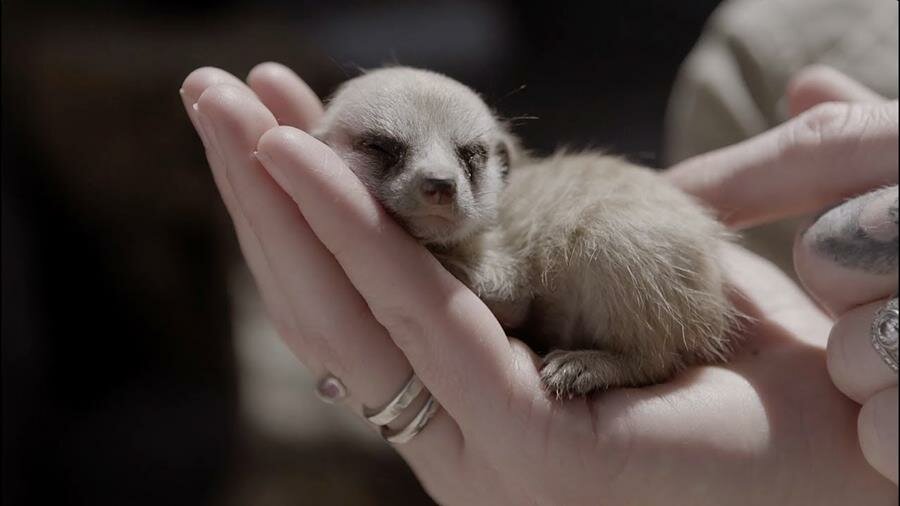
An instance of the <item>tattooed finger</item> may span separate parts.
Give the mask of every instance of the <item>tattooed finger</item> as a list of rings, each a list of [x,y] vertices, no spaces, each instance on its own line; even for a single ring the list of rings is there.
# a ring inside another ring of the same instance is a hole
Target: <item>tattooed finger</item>
[[[811,294],[835,316],[852,307],[890,296],[897,288],[898,254],[898,186],[893,186],[874,191],[843,203],[825,212],[804,232],[799,236],[795,249],[795,266],[799,277]]]

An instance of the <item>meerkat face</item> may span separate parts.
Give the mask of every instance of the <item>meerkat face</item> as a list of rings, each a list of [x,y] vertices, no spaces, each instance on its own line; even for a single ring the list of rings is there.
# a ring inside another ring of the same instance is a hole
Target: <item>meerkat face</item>
[[[513,140],[482,100],[469,88],[447,77],[431,72],[406,68],[388,68],[370,72],[345,83],[331,100],[321,123],[312,133],[332,148],[342,158],[387,210],[414,236],[425,244],[447,245],[460,241],[490,223],[496,217],[498,200],[509,166]]]

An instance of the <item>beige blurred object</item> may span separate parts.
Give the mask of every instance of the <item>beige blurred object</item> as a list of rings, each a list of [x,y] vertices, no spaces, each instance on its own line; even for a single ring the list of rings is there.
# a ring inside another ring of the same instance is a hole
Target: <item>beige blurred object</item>
[[[793,75],[808,65],[823,64],[834,67],[888,98],[896,98],[898,93],[898,2],[883,0],[735,0],[724,2],[711,17],[698,43],[683,64],[673,88],[668,107],[665,129],[665,162],[673,164],[692,156],[735,143],[760,133],[788,119],[784,95],[787,84]],[[748,230],[744,235],[747,246],[774,261],[787,271],[792,272],[791,246],[799,218]]]
[[[243,426],[242,449],[236,459],[235,477],[223,492],[219,506],[279,506],[291,504],[343,504],[365,506],[388,504],[426,505],[432,503],[402,460],[361,416],[344,406],[324,404],[315,395],[316,380],[297,360],[278,335],[267,316],[250,274],[245,267],[239,266],[229,277],[234,310],[233,319]]]
[[[338,439],[389,451],[377,433],[356,414],[339,404],[331,405],[321,402],[315,394],[316,381],[298,361],[278,335],[267,316],[248,271],[242,267],[230,276],[234,303],[234,334],[239,373],[243,415],[255,430],[270,438],[286,442],[301,442]]]

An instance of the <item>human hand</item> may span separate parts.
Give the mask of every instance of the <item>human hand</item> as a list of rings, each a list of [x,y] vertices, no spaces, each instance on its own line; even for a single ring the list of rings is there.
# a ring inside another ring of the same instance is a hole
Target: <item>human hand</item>
[[[417,437],[397,447],[433,498],[446,504],[823,504],[890,504],[896,501],[896,489],[867,467],[852,432],[857,407],[833,389],[822,367],[828,320],[796,287],[770,264],[738,248],[728,248],[726,260],[735,285],[743,294],[742,309],[756,319],[747,329],[746,348],[729,365],[693,368],[667,384],[641,389],[623,389],[569,402],[555,402],[542,390],[535,356],[522,344],[508,337],[483,303],[392,221],[333,152],[303,132],[321,113],[321,104],[295,75],[278,65],[264,64],[250,73],[250,90],[234,77],[214,68],[194,71],[183,84],[185,106],[202,137],[215,178],[235,224],[242,249],[277,328],[292,350],[317,375],[327,372],[341,378],[350,393],[346,404],[355,411],[383,405],[407,379],[411,367],[444,407]]]
[[[898,104],[886,101],[853,80],[827,67],[814,67],[798,74],[789,88],[788,101],[794,120],[747,142],[684,162],[669,172],[671,179],[712,204],[726,221],[737,227],[813,211],[850,199],[822,214],[796,238],[794,253],[796,272],[807,289],[827,312],[836,317],[827,348],[827,369],[836,387],[861,405],[857,429],[861,450],[871,465],[896,484],[898,477],[898,403],[896,315],[893,319],[893,358],[883,359],[872,343],[872,323],[877,311],[897,294],[898,246]]]

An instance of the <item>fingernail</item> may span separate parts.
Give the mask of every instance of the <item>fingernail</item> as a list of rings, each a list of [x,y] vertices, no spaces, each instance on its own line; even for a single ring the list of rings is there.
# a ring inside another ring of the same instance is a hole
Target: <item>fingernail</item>
[[[332,375],[327,375],[317,383],[316,394],[319,399],[328,404],[333,404],[345,398],[347,394],[347,390],[344,384],[336,377]]]
[[[198,103],[193,103],[192,108],[195,112],[199,132],[204,143],[208,149],[212,149],[217,155],[221,156],[221,152],[219,148],[215,133],[215,127],[208,117],[205,116],[199,109]]]
[[[255,159],[263,166],[265,170],[271,174],[272,170],[269,168],[275,165],[271,163],[271,158],[264,153],[258,150],[254,150],[250,156]]]
[[[253,152],[253,156],[258,160],[269,174],[281,188],[287,191],[289,187],[287,178],[285,178],[280,166],[272,161],[272,160],[267,153],[258,150]]]

